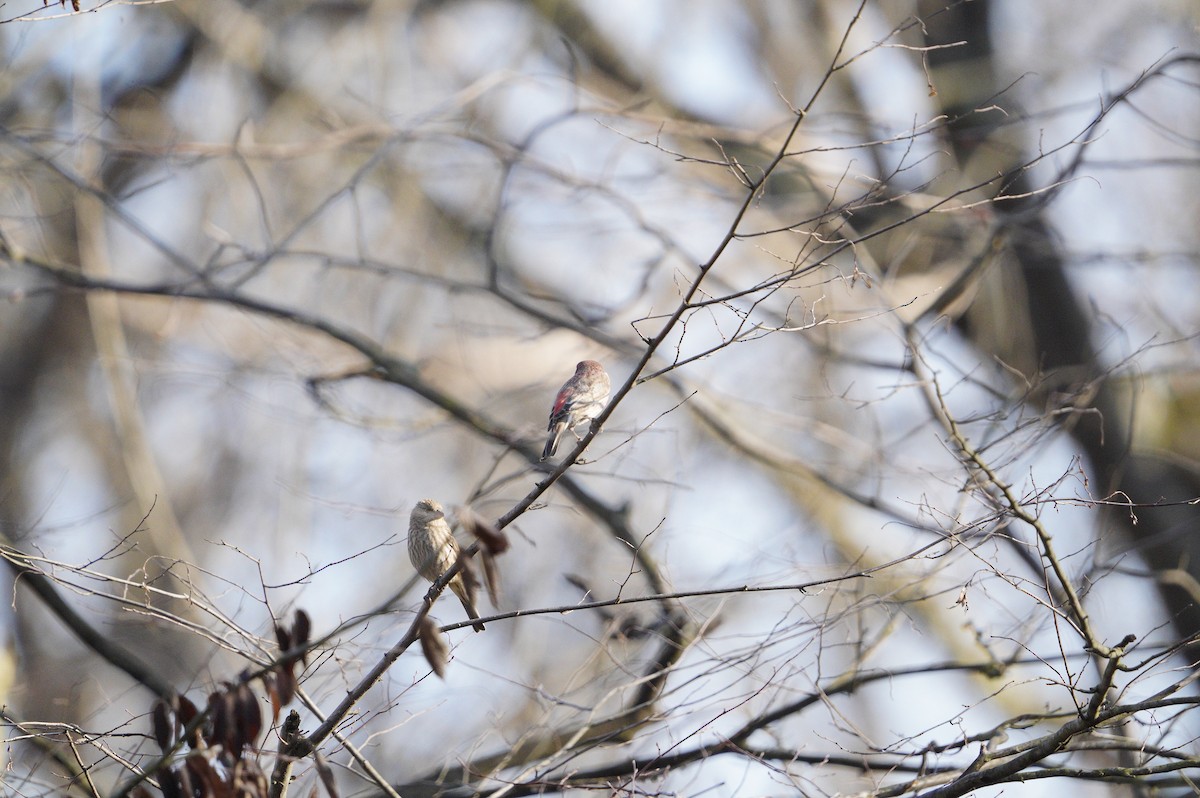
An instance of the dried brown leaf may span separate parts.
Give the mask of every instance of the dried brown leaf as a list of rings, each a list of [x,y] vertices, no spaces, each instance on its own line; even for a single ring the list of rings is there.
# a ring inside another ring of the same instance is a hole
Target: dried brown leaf
[[[434,673],[440,678],[444,678],[449,656],[449,646],[436,624],[427,614],[421,620],[418,632],[423,655]]]
[[[286,652],[292,648],[292,636],[289,630],[278,624],[275,624],[275,632],[277,640],[277,644],[281,652]]]
[[[217,716],[222,695],[218,692],[209,693],[208,700],[208,718],[204,726],[203,731],[204,743],[208,746],[213,746],[217,744],[218,725],[220,722],[220,732],[224,734],[224,725],[227,720],[226,718],[219,722]]]
[[[163,798],[185,798],[183,797],[191,798],[190,791],[185,793],[180,782],[179,776],[174,772],[168,768],[163,768],[157,775],[157,782]]]
[[[262,675],[261,679],[272,706],[272,725],[277,725],[282,705],[276,679],[273,673],[268,672]]]
[[[237,738],[236,716],[233,696],[227,688],[209,695],[210,716],[212,723],[212,733],[208,741],[210,745],[220,745],[229,756],[236,758],[240,751],[234,753],[235,749],[239,749]]]
[[[506,534],[498,527],[468,507],[463,507],[458,510],[457,517],[460,525],[479,541],[482,548],[494,555],[502,554],[510,548],[510,543]]]
[[[240,798],[264,798],[269,795],[269,787],[267,779],[261,768],[254,759],[239,760],[234,766],[230,778],[230,784],[234,795]]]
[[[308,614],[302,609],[296,609],[292,630],[292,641],[295,647],[306,648],[310,642],[311,626],[311,620]],[[301,655],[301,661],[307,664],[307,652]]]
[[[318,774],[325,788],[329,798],[339,798],[339,794],[336,787],[336,783],[333,772],[328,763],[319,751],[314,751],[314,759]]]
[[[464,554],[460,558],[461,564],[460,575],[464,586],[472,604],[477,604],[480,585],[480,580],[473,560]]]
[[[181,793],[184,798],[194,798],[196,792],[193,786],[193,781],[186,766],[175,771]]]
[[[235,707],[240,737],[242,742],[247,745],[254,745],[262,728],[262,712],[257,698],[247,682],[242,682],[237,689],[235,697]]]
[[[195,720],[199,713],[199,710],[193,702],[185,696],[181,695],[177,697],[177,716],[181,728],[185,728]],[[202,729],[197,728],[193,733],[189,743],[194,749],[200,747],[202,743]]]
[[[290,667],[281,668],[277,671],[276,682],[279,694],[279,699],[281,706],[285,706],[291,702],[295,695],[296,681]]]
[[[482,562],[484,582],[492,605],[499,609],[500,583],[500,575],[494,555],[485,548],[480,551],[480,558]]]
[[[231,795],[231,791],[208,761],[206,757],[198,753],[187,756],[186,767],[194,784],[199,786],[200,794],[208,798],[226,798]]]
[[[158,698],[154,703],[152,710],[152,726],[154,737],[161,750],[165,752],[170,749],[175,737],[175,726],[170,708],[165,700]]]

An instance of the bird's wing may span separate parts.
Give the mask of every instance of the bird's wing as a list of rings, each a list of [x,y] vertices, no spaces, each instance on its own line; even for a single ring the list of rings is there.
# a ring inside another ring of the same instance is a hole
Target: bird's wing
[[[551,420],[565,413],[569,410],[570,401],[573,393],[572,386],[568,384],[564,386],[559,392],[554,403],[550,416]]]

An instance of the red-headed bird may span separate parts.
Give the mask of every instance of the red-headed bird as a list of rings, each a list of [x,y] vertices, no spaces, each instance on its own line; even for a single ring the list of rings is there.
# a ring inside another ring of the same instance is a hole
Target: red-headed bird
[[[574,374],[562,387],[558,393],[549,417],[548,431],[549,435],[542,454],[542,461],[555,454],[563,432],[589,422],[596,418],[604,409],[610,394],[610,379],[601,364],[593,360],[585,360],[578,363]]]

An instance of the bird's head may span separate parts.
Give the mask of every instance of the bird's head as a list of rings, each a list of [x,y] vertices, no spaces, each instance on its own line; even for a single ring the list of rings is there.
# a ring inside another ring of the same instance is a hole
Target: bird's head
[[[431,499],[422,499],[417,502],[412,511],[411,516],[412,521],[426,522],[444,517],[444,508],[438,501]]]

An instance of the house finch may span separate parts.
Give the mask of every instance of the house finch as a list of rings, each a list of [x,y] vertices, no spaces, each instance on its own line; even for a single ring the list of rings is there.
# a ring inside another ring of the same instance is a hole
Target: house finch
[[[551,411],[547,430],[550,434],[543,451],[542,460],[554,455],[563,432],[595,419],[602,411],[610,395],[610,379],[599,362],[591,360],[585,360],[578,363],[574,374],[562,387],[558,393]]]
[[[419,575],[433,583],[455,564],[461,550],[444,515],[444,509],[440,503],[431,499],[421,499],[414,507],[410,516],[408,550],[411,562]],[[476,620],[480,617],[474,606],[474,599],[479,585],[470,575],[464,562],[464,568],[449,581],[448,586],[460,600],[470,620]],[[483,623],[474,623],[473,627],[477,632],[485,629]]]

